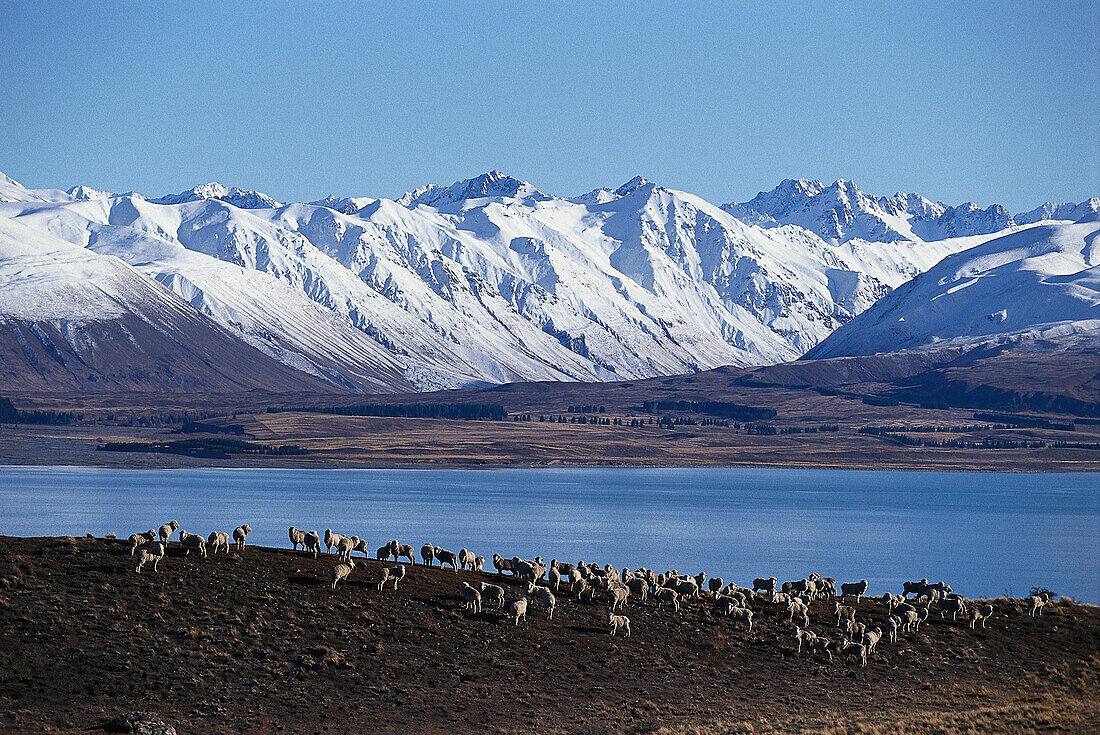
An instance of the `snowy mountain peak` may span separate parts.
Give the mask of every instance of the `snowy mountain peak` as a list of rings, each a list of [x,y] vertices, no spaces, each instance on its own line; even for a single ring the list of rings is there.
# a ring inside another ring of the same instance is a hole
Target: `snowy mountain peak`
[[[618,188],[614,193],[620,197],[626,196],[650,184],[648,180],[641,176],[636,176]]]
[[[331,194],[324,198],[310,203],[314,206],[324,207],[330,209],[346,214],[351,215],[356,213],[368,204],[377,200],[367,197],[339,197]]]
[[[93,189],[84,185],[76,185],[65,192],[75,200],[92,200],[109,198],[114,195],[110,192]]]
[[[529,183],[506,175],[496,169],[473,178],[458,181],[448,186],[430,185],[408,192],[398,199],[398,203],[410,208],[421,205],[438,208],[461,203],[471,199],[494,197],[522,199],[533,198],[544,199],[548,197]]]
[[[217,182],[212,182],[196,186],[178,194],[168,195],[148,200],[156,204],[171,205],[208,199],[216,199],[225,202],[242,209],[271,209],[279,207],[280,203],[264,193],[252,190],[243,190],[235,187],[229,188]]]
[[[1028,224],[1048,220],[1066,220],[1076,222],[1100,212],[1100,198],[1094,197],[1079,203],[1068,202],[1059,204],[1047,202],[1028,212],[1015,215],[1012,219],[1018,224]]]

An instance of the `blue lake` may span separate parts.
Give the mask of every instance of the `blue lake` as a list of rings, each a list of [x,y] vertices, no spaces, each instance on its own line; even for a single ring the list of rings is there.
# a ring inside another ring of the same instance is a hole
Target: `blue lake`
[[[795,580],[815,571],[842,581],[869,579],[871,593],[900,590],[903,579],[944,579],[965,596],[1023,595],[1036,584],[1087,602],[1100,603],[1100,474],[1005,474],[756,469],[657,469],[319,470],[235,469],[165,470],[0,466],[0,534],[26,536],[116,532],[121,538],[176,518],[184,529],[205,535],[249,522],[254,530],[248,542],[288,547],[287,527],[355,533],[377,547],[394,537],[418,547],[425,541],[456,550],[464,546],[479,554],[567,559],[707,573],[745,584],[760,575]]]

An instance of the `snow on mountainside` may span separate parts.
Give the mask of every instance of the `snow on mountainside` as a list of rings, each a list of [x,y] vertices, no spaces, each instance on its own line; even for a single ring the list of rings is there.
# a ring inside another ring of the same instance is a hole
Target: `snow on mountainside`
[[[199,315],[185,302],[118,259],[101,255],[0,217],[0,383],[7,388],[42,391],[167,389],[174,390],[235,390],[265,387],[274,390],[324,390],[332,388],[252,349],[215,322]]]
[[[1100,340],[1100,222],[1085,222],[1073,224],[1049,224],[1014,232],[948,257],[934,267],[910,281],[842,327],[807,354],[807,358],[854,356],[959,342],[1017,337],[1054,337],[1088,332]]]
[[[218,182],[210,182],[177,194],[167,195],[154,199],[150,199],[153,203],[166,205],[179,204],[207,199],[217,199],[243,209],[257,209],[274,208],[280,206],[278,202],[261,192],[226,187]]]
[[[929,200],[917,194],[898,193],[891,197],[877,197],[866,194],[851,181],[839,180],[828,186],[817,181],[786,179],[771,191],[760,193],[748,202],[727,204],[722,208],[744,221],[764,227],[792,224],[811,230],[829,242],[845,242],[855,239],[884,243],[902,240],[931,241],[996,233],[1013,226],[1053,219],[1077,220],[1088,211],[1097,211],[1093,200],[1077,205],[1047,205],[1014,218],[1000,205],[994,204],[985,209],[969,202],[953,207]]]
[[[1064,203],[1060,204],[1046,203],[1028,212],[1015,215],[1013,219],[1018,224],[1028,224],[1048,220],[1059,220],[1076,222],[1095,215],[1100,211],[1100,197],[1094,197],[1084,202],[1078,203]]]
[[[72,189],[58,197],[38,196],[9,180],[0,181],[0,216],[102,254],[122,259],[264,353],[319,380],[361,390],[425,390],[521,380],[612,380],[691,372],[726,365],[763,365],[795,359],[890,291],[947,256],[982,243],[989,234],[923,241],[914,234],[914,211],[930,222],[955,211],[912,194],[874,200],[845,181],[831,187],[801,180],[782,183],[769,206],[781,220],[826,195],[849,203],[850,218],[836,213],[834,223],[847,222],[831,242],[803,227],[773,219],[759,227],[699,198],[637,177],[616,189],[604,188],[570,199],[547,195],[528,183],[495,171],[449,185],[424,187],[395,200],[331,196],[313,204],[279,204],[264,195],[210,184],[161,200]],[[975,213],[968,209],[954,215],[968,226]],[[885,227],[908,238],[883,240]],[[873,210],[886,224],[864,216]]]

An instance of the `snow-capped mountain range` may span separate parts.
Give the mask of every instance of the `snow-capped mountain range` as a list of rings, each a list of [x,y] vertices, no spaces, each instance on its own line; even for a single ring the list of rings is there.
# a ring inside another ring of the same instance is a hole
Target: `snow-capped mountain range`
[[[521,380],[614,380],[691,372],[724,365],[753,366],[794,360],[891,291],[948,256],[1049,217],[1096,213],[1100,199],[1073,205],[1045,205],[1015,220],[1000,208],[948,207],[912,194],[870,198],[848,181],[831,185],[791,179],[748,203],[720,206],[638,177],[615,189],[603,188],[569,199],[546,194],[530,184],[495,171],[447,186],[429,185],[394,199],[331,196],[310,204],[281,204],[263,193],[210,184],[156,199],[75,187],[69,190],[29,190],[0,174],[0,218],[119,265],[273,360],[336,388],[375,391],[446,388]],[[37,302],[34,289],[22,288],[34,268],[8,269],[0,288],[22,295],[21,320],[40,312],[39,326],[62,335],[107,317],[93,301],[60,316]],[[14,317],[0,307],[0,323]]]

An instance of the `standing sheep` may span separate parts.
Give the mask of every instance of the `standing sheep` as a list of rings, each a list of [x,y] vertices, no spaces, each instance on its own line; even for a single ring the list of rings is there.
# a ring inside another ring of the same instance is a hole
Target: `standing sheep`
[[[461,548],[458,557],[458,562],[461,568],[465,570],[468,568],[472,568],[475,557],[474,554],[465,548]]]
[[[504,558],[498,553],[494,553],[492,558],[494,566],[497,571],[498,576],[502,576],[505,571],[515,573],[515,569],[512,560]]]
[[[809,626],[809,606],[799,598],[793,598],[788,601],[787,610],[790,615],[789,623],[793,624],[796,616],[802,618],[802,627],[805,628]]]
[[[360,539],[356,536],[341,536],[337,541],[336,547],[338,556],[346,562],[351,561],[351,553],[360,545]]]
[[[230,535],[227,533],[215,531],[210,533],[206,543],[212,554],[216,555],[219,549],[223,549],[227,555],[230,549]]]
[[[896,643],[898,631],[901,626],[901,619],[895,615],[891,615],[884,621],[885,633],[890,643]]]
[[[299,544],[303,545],[304,547],[306,532],[298,530],[295,526],[291,526],[288,531],[289,540],[292,542],[292,549],[296,551]]]
[[[233,530],[233,537],[238,551],[243,551],[246,544],[246,536],[252,532],[251,528],[247,523],[242,525]]]
[[[665,587],[660,587],[654,594],[658,608],[662,607],[665,603],[671,604],[675,612],[679,614],[680,606],[679,594],[673,589]]]
[[[752,631],[754,613],[749,608],[737,607],[729,611],[729,617],[735,620],[743,620],[747,622],[749,631]]]
[[[321,545],[321,537],[314,529],[305,534],[303,544],[305,551],[309,552],[312,551],[315,559],[319,556]]]
[[[157,537],[157,532],[151,529],[143,534],[132,534],[129,538],[131,545],[131,557],[135,556],[138,549],[143,545],[150,542],[156,541]]]
[[[557,591],[560,585],[560,575],[559,570],[551,566],[548,571],[548,580],[550,588],[554,591]]]
[[[151,561],[153,562],[153,571],[158,572],[157,566],[159,562],[166,554],[166,545],[164,542],[150,541],[140,547],[138,554],[138,561],[134,571],[140,574],[145,564]]]
[[[480,573],[484,571],[485,558],[482,554],[475,557],[473,564],[473,571]]]
[[[415,565],[414,547],[410,544],[396,544],[394,556],[396,561],[402,558],[407,558],[411,565]]]
[[[196,550],[203,559],[207,557],[206,541],[200,536],[186,532],[181,530],[179,534],[180,542],[183,547],[185,552],[185,556],[189,556],[190,550]]]
[[[1052,601],[1049,593],[1044,592],[1038,595],[1029,596],[1026,601],[1029,605],[1028,616],[1041,616],[1043,608]]]
[[[440,547],[434,547],[434,556],[440,563],[441,567],[447,564],[451,565],[456,573],[459,569],[458,562],[458,557],[455,553]]]
[[[332,568],[331,575],[331,588],[335,590],[338,582],[347,578],[354,569],[356,565],[354,561],[349,557],[346,561],[339,563]]]
[[[755,578],[753,584],[753,591],[774,592],[778,582],[777,578],[773,577],[771,578]]]
[[[556,606],[556,598],[548,588],[537,586],[533,583],[529,583],[527,593],[537,599],[548,614],[548,619],[552,619]]]
[[[513,618],[515,626],[518,627],[520,618],[526,620],[527,602],[527,598],[521,598],[512,602],[509,608],[509,615]]]
[[[421,548],[420,553],[424,564],[431,566],[433,565],[434,557],[434,546],[429,543],[425,543]]]
[[[167,544],[171,536],[181,525],[176,521],[174,520],[159,527],[159,535],[161,542]]]
[[[855,616],[856,612],[855,608],[835,602],[834,605],[834,614],[837,619],[837,626],[838,628],[842,627],[842,621],[846,621],[850,625],[855,623]]]
[[[957,615],[961,614],[965,616],[967,613],[967,609],[965,602],[962,598],[952,597],[940,601],[939,606],[939,614],[942,620],[944,616],[945,612],[951,612],[953,622],[957,619]]]
[[[474,613],[480,613],[482,608],[482,597],[479,591],[467,582],[463,582],[460,592],[465,601],[465,608]]]
[[[620,628],[625,628],[625,634],[627,638],[631,636],[629,619],[625,616],[609,613],[608,618],[608,622],[610,629],[610,633],[613,637]]]
[[[857,603],[866,592],[868,587],[868,581],[864,579],[856,583],[843,583],[841,586],[841,598],[846,597],[850,595],[854,595]]]
[[[839,652],[845,655],[858,658],[860,662],[861,667],[866,667],[867,663],[867,647],[863,644],[853,642],[847,639],[842,639],[838,648]]]
[[[874,653],[878,643],[881,639],[883,634],[881,628],[877,627],[870,631],[866,631],[864,635],[863,642],[867,647],[868,654]]]
[[[402,564],[398,564],[390,567],[385,567],[380,570],[378,586],[378,591],[382,593],[385,583],[392,581],[393,585],[393,590],[396,592],[398,588],[398,584],[406,575],[406,567]]]
[[[504,598],[505,594],[503,588],[494,584],[483,582],[479,582],[478,587],[481,594],[481,599],[483,603],[496,603],[498,609],[502,609],[504,605]]]
[[[340,539],[345,538],[347,536],[333,532],[330,528],[325,530],[324,540],[327,552],[332,553],[334,549],[337,549]]]
[[[724,581],[721,577],[711,577],[708,581],[708,588],[711,593],[714,594],[718,593],[723,587]]]
[[[969,625],[971,629],[975,629],[976,623],[980,622],[982,627],[986,628],[986,621],[994,614],[994,608],[992,604],[986,604],[980,606],[976,605],[969,610]]]

